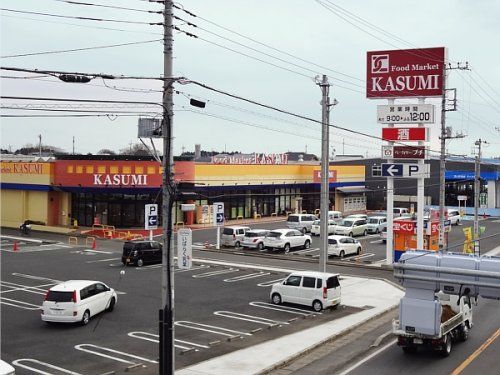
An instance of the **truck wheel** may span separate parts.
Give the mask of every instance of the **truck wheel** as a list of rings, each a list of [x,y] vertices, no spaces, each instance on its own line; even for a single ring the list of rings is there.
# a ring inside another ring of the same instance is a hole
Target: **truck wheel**
[[[465,322],[463,326],[461,328],[460,337],[461,341],[466,341],[468,339],[469,335],[469,331],[468,322]]]
[[[447,357],[450,355],[452,348],[452,339],[450,335],[448,334],[445,336],[445,340],[443,344],[444,346],[441,352],[441,354],[443,357]]]

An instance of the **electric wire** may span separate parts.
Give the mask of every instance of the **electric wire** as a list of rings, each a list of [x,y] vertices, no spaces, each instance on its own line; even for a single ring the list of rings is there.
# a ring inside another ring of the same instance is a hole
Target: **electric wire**
[[[123,10],[139,12],[148,13],[152,13],[160,14],[164,13],[160,10],[157,11],[133,8],[116,6],[99,4],[93,3],[76,1],[68,0],[51,0],[53,1],[70,4],[71,5],[78,5],[83,6],[96,7],[112,9]]]

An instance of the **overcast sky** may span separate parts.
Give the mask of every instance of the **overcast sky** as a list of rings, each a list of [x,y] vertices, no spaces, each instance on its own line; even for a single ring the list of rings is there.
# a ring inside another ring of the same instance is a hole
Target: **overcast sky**
[[[500,51],[498,47],[500,2],[494,0],[474,1],[419,1],[273,0],[184,0],[176,3],[199,17],[193,17],[178,9],[174,15],[199,26],[195,28],[180,20],[174,22],[179,28],[199,37],[195,39],[177,31],[174,35],[174,75],[198,81],[218,89],[305,116],[321,119],[320,90],[313,80],[316,75],[327,74],[332,85],[330,96],[340,102],[331,112],[331,124],[377,136],[381,135],[381,125],[376,123],[376,104],[386,104],[386,100],[367,100],[364,87],[366,51],[421,47],[446,47],[452,64],[468,61],[471,71],[450,71],[447,88],[457,88],[458,112],[447,112],[447,123],[456,132],[467,133],[467,138],[449,141],[449,153],[471,155],[473,142],[481,137],[491,142],[482,149],[487,158],[500,155],[500,120],[500,74],[498,70]],[[1,12],[1,44],[2,66],[35,69],[159,77],[163,72],[163,45],[157,42],[74,52],[9,57],[15,55],[156,40],[162,37],[162,26],[117,22],[99,22],[5,11]],[[189,84],[177,85],[174,100],[174,153],[194,150],[194,145],[200,143],[203,149],[249,152],[267,152],[306,151],[320,155],[320,125],[281,114]],[[71,153],[73,136],[77,153],[94,153],[105,147],[117,151],[137,141],[137,121],[140,113],[159,111],[154,107],[86,105],[73,104],[49,106],[53,111],[6,109],[24,104],[40,109],[40,101],[2,100],[2,115],[58,116],[56,117],[1,117],[1,147],[16,149],[28,143],[37,144],[40,133],[44,144],[58,146]],[[94,80],[86,84],[65,83],[53,77],[2,71],[1,95],[160,102],[161,82],[152,80]],[[160,14],[70,4],[60,0],[3,0],[2,8],[77,17],[87,17],[151,23],[163,21]],[[329,142],[337,154],[380,155],[380,143],[375,140],[332,128]],[[161,5],[139,0],[86,0],[87,3],[147,10],[161,10]],[[117,117],[66,117],[90,113],[78,111],[96,110],[110,113],[118,111],[131,112]],[[439,115],[431,131],[432,149],[438,150]],[[189,106],[190,97],[208,102],[204,110]],[[428,103],[440,104],[440,100],[432,99]],[[14,79],[5,76],[31,77]]]

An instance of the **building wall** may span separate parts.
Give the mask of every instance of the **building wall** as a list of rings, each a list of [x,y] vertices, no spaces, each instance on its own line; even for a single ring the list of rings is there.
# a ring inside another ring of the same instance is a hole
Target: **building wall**
[[[51,226],[51,220],[48,214],[48,192],[42,191],[6,190],[2,189],[1,194],[1,225],[5,227],[19,227],[20,224],[26,220],[39,221]]]

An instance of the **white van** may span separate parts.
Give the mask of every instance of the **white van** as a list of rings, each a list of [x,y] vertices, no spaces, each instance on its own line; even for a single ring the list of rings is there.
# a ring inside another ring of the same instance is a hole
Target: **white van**
[[[393,209],[394,217],[398,217],[403,216],[410,215],[410,213],[408,209],[407,208],[399,207],[394,207]]]
[[[306,232],[310,232],[313,224],[318,219],[315,215],[309,214],[290,214],[287,219],[287,227],[291,229],[295,229],[300,231],[305,234]]]
[[[338,211],[328,211],[328,216],[329,220],[334,220],[336,222],[341,220],[342,218],[342,212]]]
[[[335,274],[316,272],[302,271],[304,272],[295,272],[289,275],[284,281],[274,284],[270,293],[271,300],[275,304],[280,304],[284,302],[299,304],[313,307],[314,311],[318,312],[329,307],[337,307],[341,301],[341,289],[339,281],[339,274]]]
[[[239,247],[243,241],[246,232],[250,230],[250,227],[242,226],[229,226],[224,228],[221,237],[221,244],[225,246],[235,247]]]

